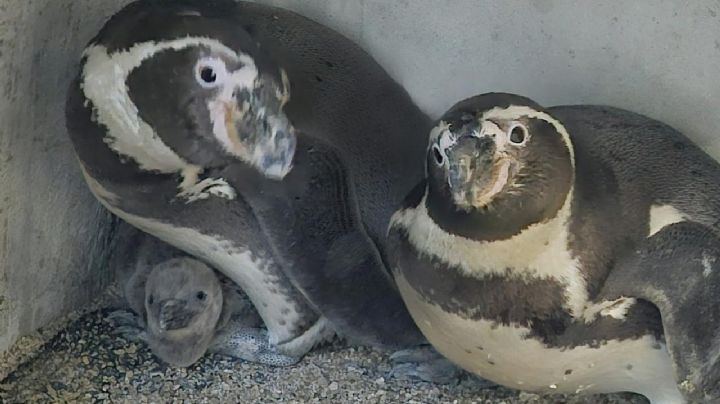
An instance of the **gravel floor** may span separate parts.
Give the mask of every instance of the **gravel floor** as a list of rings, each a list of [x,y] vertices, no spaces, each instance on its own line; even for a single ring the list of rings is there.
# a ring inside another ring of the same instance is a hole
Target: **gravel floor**
[[[313,402],[342,403],[348,402],[389,403],[646,403],[641,397],[629,394],[585,397],[544,397],[498,388],[481,390],[470,378],[454,386],[439,386],[426,383],[386,379],[391,366],[386,356],[372,349],[346,347],[339,343],[321,348],[309,355],[298,365],[288,368],[272,368],[219,356],[207,356],[190,369],[168,368],[159,363],[144,346],[131,342],[111,333],[114,325],[106,316],[112,309],[98,309],[71,321],[68,326],[41,345],[34,338],[17,349],[31,349],[13,356],[23,361],[14,370],[6,369],[0,376],[0,401],[6,403],[65,402],[228,402],[251,403],[278,402],[296,403]]]

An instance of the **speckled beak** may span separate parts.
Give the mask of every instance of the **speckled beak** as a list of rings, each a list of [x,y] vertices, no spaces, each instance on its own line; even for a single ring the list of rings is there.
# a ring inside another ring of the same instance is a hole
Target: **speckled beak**
[[[169,299],[160,302],[159,305],[159,317],[158,315],[159,328],[164,331],[171,331],[186,328],[189,324],[193,314],[186,309],[188,303],[184,300],[178,299]]]
[[[268,83],[260,83],[256,88],[240,90],[235,97],[235,105],[226,112],[226,123],[231,141],[238,154],[268,178],[281,179],[285,177],[291,169],[297,141],[295,131],[292,125],[282,109],[282,98],[278,96],[279,92],[274,84]]]

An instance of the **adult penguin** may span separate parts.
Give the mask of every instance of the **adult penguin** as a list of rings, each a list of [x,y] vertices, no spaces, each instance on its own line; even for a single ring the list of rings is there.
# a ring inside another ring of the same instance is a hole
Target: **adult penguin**
[[[463,100],[450,109],[431,132],[426,160],[428,178],[414,190],[392,220],[390,235],[397,284],[416,322],[432,344],[447,357],[464,368],[497,383],[519,389],[552,393],[605,393],[627,390],[643,394],[654,403],[680,403],[685,399],[716,403],[720,398],[720,271],[720,165],[677,131],[657,121],[623,110],[599,106],[563,106],[544,108],[526,97],[493,92]]]
[[[67,106],[67,125],[89,187],[102,204],[125,221],[209,263],[242,287],[252,301],[268,329],[269,341],[283,355],[301,356],[334,332],[356,343],[392,349],[420,347],[425,341],[404,306],[385,263],[385,232],[391,216],[409,189],[422,177],[423,134],[431,124],[407,94],[368,54],[342,35],[295,13],[254,3],[223,1],[139,1],[132,3],[111,18],[84,51],[79,75],[70,90]],[[402,363],[403,372],[435,380],[434,366],[417,367]],[[426,355],[399,355],[397,361],[427,359]],[[444,362],[431,355],[430,364]]]

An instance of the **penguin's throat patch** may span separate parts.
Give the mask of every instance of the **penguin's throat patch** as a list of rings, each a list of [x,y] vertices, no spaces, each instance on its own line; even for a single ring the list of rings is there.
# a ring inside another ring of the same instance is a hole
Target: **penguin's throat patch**
[[[233,102],[230,103],[222,102],[221,107],[224,111],[224,121],[227,144],[235,155],[245,156],[249,152],[241,140],[239,132],[235,122],[244,119],[245,112],[239,108],[237,104]],[[220,140],[225,140],[224,137]]]
[[[482,208],[491,204],[494,199],[506,189],[511,179],[511,170],[513,163],[507,159],[500,159],[493,167],[490,179],[487,183],[479,186],[473,186],[471,198],[469,198],[469,201],[472,206],[476,208]]]

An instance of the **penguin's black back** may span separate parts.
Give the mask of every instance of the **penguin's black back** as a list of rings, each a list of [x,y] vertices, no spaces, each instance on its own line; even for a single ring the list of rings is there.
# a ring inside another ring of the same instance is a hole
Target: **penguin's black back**
[[[571,219],[572,249],[578,252],[590,279],[591,294],[597,290],[592,286],[599,286],[615,261],[627,253],[648,236],[651,207],[671,206],[680,212],[689,220],[710,226],[717,230],[720,222],[720,165],[711,157],[681,133],[666,124],[639,114],[620,109],[602,106],[556,106],[547,110],[564,125],[571,137],[575,151],[576,175]]]
[[[361,215],[369,233],[377,240],[384,236],[390,218],[405,196],[422,177],[427,138],[431,125],[430,119],[415,105],[406,91],[389,76],[387,72],[356,44],[334,31],[299,15],[285,10],[250,3],[240,2],[236,12],[243,26],[286,69],[291,80],[291,99],[286,109],[288,116],[299,131],[328,143],[339,151],[353,183]]]

